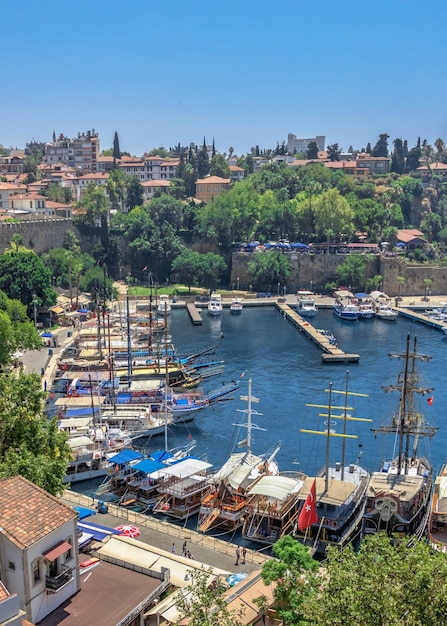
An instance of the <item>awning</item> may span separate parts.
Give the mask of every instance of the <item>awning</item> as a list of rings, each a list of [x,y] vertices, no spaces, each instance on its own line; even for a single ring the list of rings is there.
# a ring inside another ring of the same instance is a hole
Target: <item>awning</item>
[[[51,306],[49,310],[58,315],[64,313],[64,308],[61,306],[53,306],[52,308]]]
[[[142,460],[144,457],[144,455],[136,451],[129,449],[125,449],[109,458],[110,462],[117,464],[123,464],[131,462],[129,461]]]
[[[43,553],[42,556],[49,561],[53,561],[60,556],[66,552],[72,549],[72,545],[65,541],[63,541],[58,544],[46,552]]]

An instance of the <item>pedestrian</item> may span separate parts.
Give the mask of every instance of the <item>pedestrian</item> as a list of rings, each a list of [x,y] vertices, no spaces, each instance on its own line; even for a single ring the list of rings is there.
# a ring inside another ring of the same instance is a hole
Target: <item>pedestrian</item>
[[[189,550],[188,549],[185,553],[185,555],[187,558],[192,559],[193,558]]]
[[[172,543],[171,552],[174,554],[176,554],[176,547],[174,542]]]
[[[240,554],[240,548],[241,547],[237,546],[236,551],[236,560],[235,565],[237,565],[239,564]]]
[[[246,549],[244,546],[242,549],[242,559],[241,563],[244,564],[245,564],[246,556]]]
[[[184,541],[182,549],[182,556],[187,556],[187,541]]]

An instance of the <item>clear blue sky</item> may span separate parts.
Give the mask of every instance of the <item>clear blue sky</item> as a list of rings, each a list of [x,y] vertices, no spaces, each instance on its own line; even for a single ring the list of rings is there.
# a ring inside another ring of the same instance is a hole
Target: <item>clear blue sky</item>
[[[70,137],[94,127],[100,134],[101,149],[112,148],[114,131],[118,131],[121,149],[138,155],[155,147],[215,140],[216,149],[224,153],[232,145],[237,153],[247,153],[253,145],[268,148],[287,140],[289,131],[300,137],[326,135],[328,143],[338,142],[343,149],[365,147],[369,140],[373,145],[381,132],[408,140],[411,148],[419,135],[432,143],[439,136],[447,142],[447,2],[443,0],[157,0],[0,0],[0,144],[23,147],[28,140],[51,141],[53,129]]]

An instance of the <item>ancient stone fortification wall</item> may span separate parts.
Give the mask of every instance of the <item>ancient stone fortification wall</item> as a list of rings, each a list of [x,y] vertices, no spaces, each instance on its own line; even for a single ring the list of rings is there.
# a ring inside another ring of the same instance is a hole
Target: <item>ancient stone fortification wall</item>
[[[425,295],[428,288],[433,295],[447,295],[447,266],[441,266],[408,264],[400,257],[394,257],[374,256],[367,268],[367,277],[372,277],[379,274],[383,277],[382,282],[382,289],[391,296],[396,296],[399,292],[399,276],[406,278],[400,288],[401,295]],[[300,289],[311,289],[317,291],[323,291],[326,283],[336,280],[336,268],[345,259],[345,255],[329,254],[304,254],[288,253],[292,268],[292,272],[286,286],[287,292],[292,293]],[[233,257],[231,280],[232,286],[236,287],[238,283],[241,290],[249,290],[251,285],[247,270],[248,261],[252,258],[252,253],[240,252],[234,252]],[[433,282],[429,287],[424,283],[424,279],[429,279]],[[276,293],[277,285],[271,285],[272,292]],[[364,289],[366,285],[353,287]]]
[[[3,253],[9,247],[13,235],[17,234],[21,235],[24,246],[33,250],[37,253],[45,252],[54,247],[62,247],[65,235],[68,229],[74,231],[79,238],[79,235],[74,227],[71,219],[65,218],[30,220],[12,223],[8,222],[0,223],[0,253]]]

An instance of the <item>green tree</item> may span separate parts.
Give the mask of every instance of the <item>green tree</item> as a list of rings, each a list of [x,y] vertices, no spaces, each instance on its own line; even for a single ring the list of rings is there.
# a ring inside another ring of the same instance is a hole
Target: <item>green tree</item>
[[[0,423],[0,477],[5,478],[20,474],[55,496],[63,491],[62,479],[71,456],[71,450],[67,443],[67,435],[58,431],[57,416],[49,421],[44,410],[44,401],[46,394],[41,390],[41,378],[35,374],[17,376],[0,375],[0,412],[2,416]]]
[[[117,131],[115,131],[113,143],[113,150],[112,155],[115,160],[119,160],[121,158],[121,154],[119,144],[118,134]]]
[[[229,166],[227,162],[222,154],[215,154],[211,160],[209,171],[210,175],[219,177],[224,178],[230,178],[230,170]]]
[[[38,178],[38,167],[39,162],[34,155],[28,155],[25,159],[23,166],[23,171],[27,176],[24,183],[29,184],[35,182]]]
[[[402,174],[404,170],[405,164],[405,159],[404,154],[403,143],[401,139],[395,139],[393,142],[394,150],[391,156],[391,162],[390,171]]]
[[[173,260],[171,267],[171,272],[176,275],[176,280],[186,285],[190,291],[192,286],[199,286],[203,275],[203,270],[202,255],[188,248],[184,248],[178,256]]]
[[[107,219],[110,208],[110,203],[103,188],[92,183],[89,183],[83,192],[80,200],[77,205],[77,208],[85,210],[85,214],[82,218],[78,218],[76,222],[78,226],[86,225],[93,229],[102,227],[101,226],[104,215]]]
[[[368,258],[364,256],[356,254],[348,254],[344,259],[342,263],[340,263],[336,269],[336,276],[339,285],[350,286],[357,291],[364,288],[366,271],[368,262]]]
[[[365,537],[356,553],[351,545],[341,552],[330,547],[325,565],[325,573],[319,577],[320,587],[318,594],[309,594],[305,606],[305,616],[313,626],[345,626],[350,623],[359,626],[436,626],[447,623],[447,596],[446,592],[447,562],[443,554],[432,551],[423,541],[408,549],[405,542],[392,541],[381,533]]]
[[[330,161],[338,161],[340,160],[341,150],[338,143],[334,143],[327,146],[327,151],[328,157]]]
[[[255,254],[253,259],[247,264],[247,269],[251,284],[258,290],[267,290],[274,291],[277,284],[284,285],[290,276],[291,271],[290,262],[287,256],[280,251],[275,249],[260,253]]]
[[[309,159],[317,159],[318,157],[318,147],[317,143],[314,141],[309,143],[307,147],[306,158]]]
[[[319,580],[315,575],[319,567],[318,563],[312,559],[309,549],[298,542],[290,536],[286,535],[274,544],[272,551],[277,558],[265,562],[262,568],[262,579],[266,585],[276,583],[274,594],[275,602],[275,609],[283,624],[290,626],[308,623],[303,619],[305,604],[314,594]]]
[[[202,148],[198,151],[197,156],[197,174],[199,179],[203,178],[209,174],[210,166],[209,157],[206,145],[206,141],[204,137],[204,139]]]
[[[217,289],[227,268],[225,261],[220,255],[210,252],[201,255],[201,284],[210,289]]]
[[[115,212],[123,211],[126,204],[126,196],[127,186],[129,183],[128,177],[121,168],[114,168],[111,172],[106,184],[107,192],[109,197],[111,210]]]
[[[5,292],[9,298],[18,300],[28,307],[29,317],[32,318],[33,308],[33,298],[35,295],[40,306],[50,306],[54,304],[56,299],[55,293],[52,287],[52,276],[50,272],[50,268],[45,264],[41,258],[31,251],[22,251],[16,252],[12,250],[7,250],[4,254],[0,255],[0,289]]]
[[[374,157],[388,157],[388,142],[389,136],[387,133],[379,134],[379,138],[376,144],[373,148],[371,154]]]
[[[338,238],[349,239],[354,231],[354,213],[346,199],[342,197],[337,189],[329,189],[315,198],[314,204],[316,235],[322,240],[324,237],[329,242],[332,237]]]
[[[142,206],[144,202],[144,191],[142,186],[140,182],[136,176],[131,176],[128,181],[126,186],[127,192],[127,196],[126,203],[128,210],[132,210],[134,208],[138,206]]]
[[[212,568],[206,570],[188,570],[188,575],[191,580],[191,584],[186,588],[187,594],[179,593],[176,603],[183,619],[194,626],[237,626],[241,624],[240,619],[244,614],[245,610],[229,610],[224,596],[225,586],[219,584],[217,580],[212,579]]]

